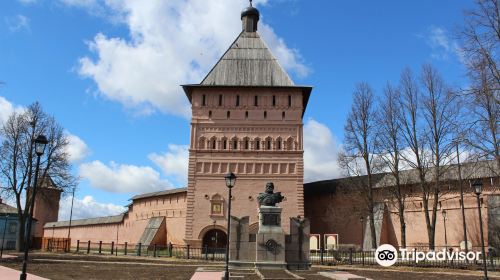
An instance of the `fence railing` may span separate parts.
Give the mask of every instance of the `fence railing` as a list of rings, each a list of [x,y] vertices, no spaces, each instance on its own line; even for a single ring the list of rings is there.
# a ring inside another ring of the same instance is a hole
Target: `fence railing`
[[[212,261],[221,261],[225,259],[225,248],[195,247],[187,245],[178,245],[170,243],[166,245],[144,245],[140,243],[134,244],[126,242],[121,244],[100,242],[83,241],[77,240],[76,247],[71,248],[71,251],[79,253],[88,254],[121,255],[143,256],[154,257],[168,257]]]
[[[41,246],[42,250],[50,251],[54,251],[58,252],[62,251],[67,253],[70,249],[71,240],[66,238],[42,238],[41,242]]]
[[[462,259],[456,255],[461,251],[448,248],[448,252],[454,256],[451,260],[441,254],[438,258],[431,255],[432,261],[426,258],[422,260],[415,257],[419,251],[426,254],[431,251],[413,248],[407,250],[405,258],[398,252],[398,259],[395,264],[397,266],[432,267],[466,269],[482,269],[485,260],[489,270],[500,270],[500,258],[491,253],[486,252],[486,259],[481,255],[473,260],[468,260],[466,257]],[[333,250],[319,249],[310,251],[310,261],[312,264],[331,265],[378,265],[375,258],[375,251],[357,251],[353,249],[343,250]],[[480,248],[474,248],[469,251],[470,256],[476,255],[476,252],[481,252]],[[443,252],[443,248],[436,249],[433,254]]]
[[[129,256],[166,257],[210,261],[221,261],[225,260],[225,248],[196,247],[187,245],[179,245],[170,243],[166,245],[144,245],[140,243],[135,244],[131,243],[100,242],[83,241],[77,240],[76,246],[65,251],[69,251],[84,254],[95,254]],[[374,265],[378,265],[375,258],[375,251],[364,251],[356,250],[352,249],[326,249],[310,250],[310,254],[309,259],[311,264],[330,265],[361,265],[365,266]],[[500,257],[490,251],[486,253],[486,259],[481,256],[477,259],[471,261],[466,259],[462,260],[452,259],[454,260],[418,260],[414,257],[402,258],[400,253],[395,266],[434,267],[464,269],[482,269],[484,260],[489,270],[500,270]],[[448,246],[445,248],[436,248],[435,253],[448,249],[449,252],[457,253],[462,252],[459,247]],[[406,251],[414,255],[418,252],[422,252],[426,253],[429,251],[422,248],[413,248]],[[58,242],[64,243],[64,240],[54,240],[46,243],[57,247]],[[469,252],[474,254],[482,249],[473,247]]]

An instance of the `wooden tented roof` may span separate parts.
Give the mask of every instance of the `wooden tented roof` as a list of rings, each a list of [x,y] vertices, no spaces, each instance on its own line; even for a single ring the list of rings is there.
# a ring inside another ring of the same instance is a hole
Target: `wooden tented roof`
[[[272,54],[257,32],[243,32],[237,38],[226,52],[201,83],[201,85],[232,86],[294,86],[293,82]]]

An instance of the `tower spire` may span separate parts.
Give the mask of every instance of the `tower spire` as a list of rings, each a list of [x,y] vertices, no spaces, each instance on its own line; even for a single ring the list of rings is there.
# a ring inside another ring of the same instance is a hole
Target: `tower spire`
[[[249,0],[249,6],[244,9],[243,10],[241,14],[242,23],[243,27],[243,31],[248,32],[256,32],[260,15],[259,11],[254,7],[253,6],[253,1]]]

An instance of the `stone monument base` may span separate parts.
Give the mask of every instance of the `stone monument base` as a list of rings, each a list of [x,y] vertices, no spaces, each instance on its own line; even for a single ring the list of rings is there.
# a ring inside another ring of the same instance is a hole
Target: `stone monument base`
[[[290,230],[287,236],[283,229],[281,216],[282,212],[282,208],[274,205],[282,201],[283,198],[280,193],[273,193],[274,186],[271,182],[266,185],[266,193],[259,194],[258,198],[260,206],[259,209],[259,222],[257,234],[250,234],[249,227],[250,220],[248,216],[238,218],[231,215],[230,225],[231,231],[229,247],[229,264],[231,268],[250,269],[275,269],[306,270],[310,268],[309,257],[309,233],[310,225],[308,220],[299,216],[295,217],[288,217],[290,220]]]
[[[285,262],[279,263],[281,262],[255,262],[255,268],[258,269],[287,269],[287,263]]]

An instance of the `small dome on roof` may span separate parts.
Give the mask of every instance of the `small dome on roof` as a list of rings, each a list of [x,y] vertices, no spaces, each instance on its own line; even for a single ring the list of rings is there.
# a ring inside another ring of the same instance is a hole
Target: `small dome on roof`
[[[249,6],[242,10],[241,14],[241,18],[245,17],[246,16],[256,16],[257,20],[258,19],[260,18],[260,14],[258,10],[259,9],[254,8],[253,6]]]

